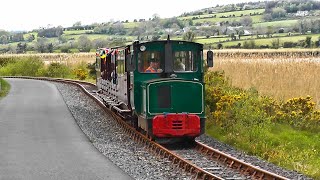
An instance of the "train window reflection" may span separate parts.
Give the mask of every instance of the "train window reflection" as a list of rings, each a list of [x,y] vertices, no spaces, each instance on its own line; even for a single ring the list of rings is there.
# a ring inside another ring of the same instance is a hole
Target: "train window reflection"
[[[174,68],[173,68],[175,72],[193,72],[197,71],[197,65],[195,61],[195,53],[192,51],[176,51],[175,50],[173,59],[174,63],[173,64]]]

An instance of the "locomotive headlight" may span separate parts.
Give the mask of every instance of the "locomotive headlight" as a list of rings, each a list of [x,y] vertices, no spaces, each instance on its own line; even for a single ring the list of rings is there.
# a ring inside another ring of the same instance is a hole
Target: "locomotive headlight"
[[[140,45],[140,51],[142,51],[142,52],[146,50],[146,47],[142,45],[141,47]]]

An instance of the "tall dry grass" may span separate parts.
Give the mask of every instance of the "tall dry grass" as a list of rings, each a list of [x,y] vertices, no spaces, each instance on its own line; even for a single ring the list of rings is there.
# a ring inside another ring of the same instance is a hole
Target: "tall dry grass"
[[[310,95],[317,104],[318,109],[320,106],[320,55],[319,50],[277,50],[257,51],[252,50],[248,51],[217,51],[215,55],[215,66],[212,70],[223,70],[228,78],[231,80],[232,85],[238,87],[246,89],[251,88],[255,88],[263,95],[269,95],[281,100],[286,100],[291,98]]]

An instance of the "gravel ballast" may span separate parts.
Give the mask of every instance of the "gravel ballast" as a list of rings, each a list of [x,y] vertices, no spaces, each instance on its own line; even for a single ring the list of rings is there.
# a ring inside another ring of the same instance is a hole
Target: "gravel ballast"
[[[135,142],[127,135],[123,131],[115,121],[112,116],[106,113],[91,99],[82,92],[78,87],[70,85],[58,83],[55,83],[62,95],[69,109],[80,128],[84,132],[95,147],[109,159],[129,175],[135,179],[191,179],[192,177],[187,175],[179,169],[173,166],[169,160],[157,158],[155,155],[150,154],[145,148]]]
[[[144,147],[138,144],[127,135],[123,131],[115,121],[112,116],[103,111],[94,101],[83,93],[78,87],[71,85],[59,83],[55,83],[62,95],[69,109],[77,123],[82,130],[97,149],[134,179],[193,179],[180,169],[175,167],[166,159],[161,159],[154,155],[149,153]],[[291,179],[307,180],[311,179],[297,172],[284,169],[260,159],[254,156],[250,156],[234,148],[206,135],[201,135],[197,140],[237,158],[241,159],[250,164],[261,167],[261,168],[288,178]]]

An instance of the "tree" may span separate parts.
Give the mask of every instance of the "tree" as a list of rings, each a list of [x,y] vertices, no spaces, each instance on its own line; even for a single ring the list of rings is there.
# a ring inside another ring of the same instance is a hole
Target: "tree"
[[[284,29],[282,28],[281,27],[278,31],[278,33],[284,33]]]
[[[85,35],[83,35],[79,37],[78,42],[78,47],[81,52],[89,52],[92,47],[92,43],[90,39]]]
[[[267,29],[267,30],[266,34],[269,39],[270,36],[271,38],[274,31],[272,26],[268,26]]]
[[[152,21],[156,21],[159,22],[160,21],[160,17],[158,13],[157,15],[156,13],[152,15]]]
[[[195,38],[195,33],[191,31],[187,31],[187,32],[183,34],[183,40],[188,41],[189,41],[193,42]]]
[[[272,12],[272,9],[275,8],[278,3],[277,1],[268,1],[267,3],[266,1],[265,13],[269,13]]]
[[[305,34],[307,30],[306,25],[307,24],[306,21],[301,20],[300,22],[299,20],[299,31],[301,34]]]
[[[58,27],[59,28],[53,28],[43,29],[38,32],[38,37],[45,37],[49,38],[54,37],[58,37],[62,35],[63,33],[63,29]]]
[[[180,29],[184,28],[184,24],[183,21],[178,19],[179,18],[173,17],[175,18],[170,18],[163,21],[163,27],[166,28],[170,28],[173,24],[177,24],[180,28]]]
[[[92,45],[93,43],[93,46],[95,49],[105,47],[107,46],[108,42],[106,39],[99,39],[101,38],[93,40]]]
[[[235,41],[236,39],[235,33],[231,33],[231,35],[230,35],[232,40]]]
[[[272,11],[271,15],[273,19],[281,18],[286,16],[286,12],[287,13],[285,9],[279,7],[277,8],[272,9]]]
[[[277,49],[280,47],[280,40],[278,37],[277,39],[273,39],[271,43],[272,44],[272,48]]]
[[[8,44],[9,40],[8,41],[8,36],[4,35],[0,36],[0,44]]]
[[[36,44],[36,48],[38,52],[43,53],[46,51],[46,43],[47,39],[46,38],[38,37],[37,40]]]
[[[18,54],[25,53],[26,51],[26,47],[27,47],[26,43],[21,43],[20,41],[17,45],[16,52]]]
[[[35,38],[34,34],[31,34],[27,36],[27,41],[29,42],[31,42],[36,39]]]
[[[311,48],[312,43],[311,39],[313,38],[309,36],[307,36],[305,40],[305,47],[307,48]]]
[[[270,14],[264,14],[263,18],[265,22],[266,21],[267,22],[272,21],[272,15]]]
[[[24,38],[23,33],[16,33],[11,36],[11,41],[13,42],[17,42],[24,41]]]
[[[249,26],[247,27],[252,26],[252,22],[253,22],[252,18],[249,16],[245,16],[241,18],[240,21],[243,26]]]
[[[73,26],[73,27],[77,27],[82,25],[81,21],[78,21],[74,23]]]
[[[49,53],[52,53],[53,51],[53,47],[54,49],[53,44],[54,43],[49,43],[48,45],[47,43],[47,48]]]

